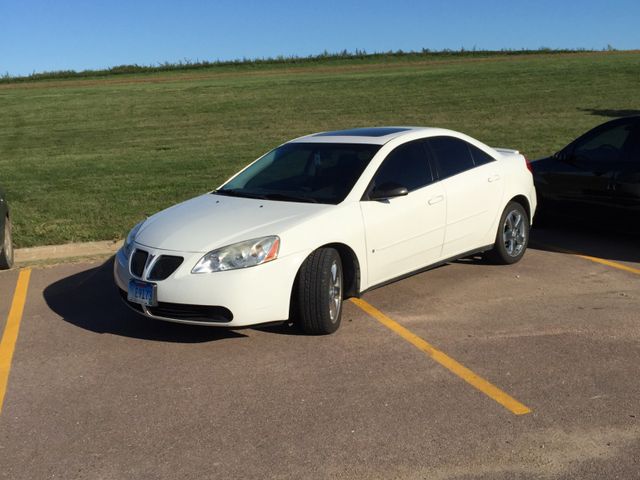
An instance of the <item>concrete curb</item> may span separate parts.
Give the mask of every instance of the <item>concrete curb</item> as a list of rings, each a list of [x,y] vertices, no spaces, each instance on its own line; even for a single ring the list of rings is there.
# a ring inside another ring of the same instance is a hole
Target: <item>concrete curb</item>
[[[35,263],[46,263],[54,261],[65,261],[76,258],[99,257],[113,255],[122,246],[123,240],[117,241],[101,241],[81,243],[73,243],[61,245],[54,245],[24,248],[15,250],[15,259],[16,266]]]

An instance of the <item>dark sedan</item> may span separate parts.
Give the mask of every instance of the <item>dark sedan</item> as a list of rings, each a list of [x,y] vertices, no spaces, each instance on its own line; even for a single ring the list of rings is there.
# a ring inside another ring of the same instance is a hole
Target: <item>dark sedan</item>
[[[613,120],[596,127],[578,138],[552,156],[532,162],[532,166],[539,204],[539,213],[583,218],[602,224],[617,223],[622,229],[637,231],[640,217],[640,115]]]
[[[13,264],[13,256],[12,235],[11,222],[9,214],[9,208],[3,191],[0,188],[0,269],[9,269]]]

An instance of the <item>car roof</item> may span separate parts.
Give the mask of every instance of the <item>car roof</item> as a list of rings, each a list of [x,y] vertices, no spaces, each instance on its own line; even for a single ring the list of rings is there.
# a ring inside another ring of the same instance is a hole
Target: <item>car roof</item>
[[[294,139],[290,142],[311,143],[339,143],[362,144],[375,144],[382,145],[393,139],[417,132],[431,133],[442,132],[442,129],[431,128],[427,127],[399,126],[384,126],[382,127],[370,127],[349,129],[316,133]]]

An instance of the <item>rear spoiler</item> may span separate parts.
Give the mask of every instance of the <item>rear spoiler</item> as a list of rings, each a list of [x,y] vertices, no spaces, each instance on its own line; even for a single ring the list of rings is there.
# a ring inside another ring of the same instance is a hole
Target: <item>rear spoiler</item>
[[[533,174],[533,170],[531,164],[527,158],[517,150],[512,149],[500,148],[494,148],[494,150],[504,156],[509,157],[518,157],[522,158],[525,162],[527,169]]]
[[[518,155],[521,153],[517,150],[504,148],[495,148],[493,149],[502,154],[511,155]]]

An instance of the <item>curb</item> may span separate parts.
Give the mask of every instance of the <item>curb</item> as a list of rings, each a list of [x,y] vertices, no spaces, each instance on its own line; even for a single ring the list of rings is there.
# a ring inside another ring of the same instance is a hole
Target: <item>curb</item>
[[[43,246],[16,249],[14,253],[14,259],[16,266],[22,266],[26,264],[39,263],[47,263],[53,261],[64,261],[81,258],[109,256],[115,254],[122,245],[124,241],[121,240],[117,241],[102,241]]]

